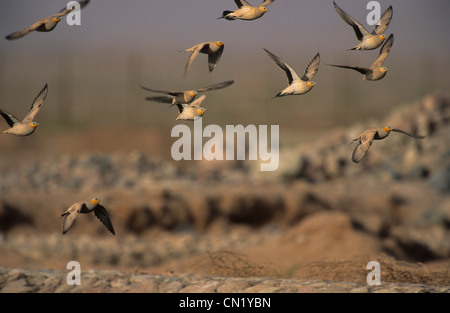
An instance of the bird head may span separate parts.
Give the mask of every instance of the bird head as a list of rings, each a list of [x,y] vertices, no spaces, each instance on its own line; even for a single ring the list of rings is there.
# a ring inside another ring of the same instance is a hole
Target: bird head
[[[197,113],[199,116],[203,116],[204,112],[205,114],[206,109],[202,108],[199,108],[197,109]]]
[[[268,11],[267,7],[263,6],[261,6],[260,5],[259,10],[264,13]]]
[[[224,45],[224,42],[222,41],[216,41],[216,45],[219,46],[219,47]]]
[[[99,199],[95,197],[96,198],[91,199],[90,202],[95,206],[96,206],[100,203],[100,199]]]
[[[392,131],[393,130],[392,127],[388,126],[385,126],[384,129],[385,132],[388,133]]]
[[[29,125],[29,127],[33,129],[39,126],[39,123],[35,122],[30,122]]]
[[[386,39],[386,35],[384,34],[380,35],[379,34],[379,38],[382,42],[383,41]]]
[[[382,73],[385,73],[389,70],[385,67],[381,67],[380,70]]]
[[[308,81],[307,83],[307,87],[308,86],[311,88],[315,86],[316,84],[316,83],[312,81]]]
[[[189,95],[192,97],[194,97],[199,93],[197,91],[193,90],[191,91],[189,91]]]
[[[59,17],[52,17],[51,20],[53,23],[59,23],[61,20],[61,18]]]

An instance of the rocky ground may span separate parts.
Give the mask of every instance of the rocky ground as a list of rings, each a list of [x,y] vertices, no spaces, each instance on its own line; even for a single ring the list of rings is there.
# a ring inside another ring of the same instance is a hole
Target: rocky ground
[[[153,158],[145,151],[65,154],[35,156],[28,160],[2,153],[0,157],[0,291],[5,292],[382,292],[450,292],[450,97],[432,95],[389,114],[385,119],[333,130],[316,141],[280,151],[280,169],[272,173],[260,172],[257,162],[215,161],[192,162],[190,166]],[[116,237],[109,233],[93,215],[80,216],[71,230],[62,237],[59,215],[74,202],[87,200],[99,196],[110,213],[116,232]],[[426,140],[417,140],[395,132],[383,141],[374,142],[367,158],[359,164],[351,163],[352,141],[364,129],[385,124],[426,136]],[[82,267],[82,286],[65,285],[66,264],[74,259]],[[369,286],[365,279],[370,272],[366,267],[370,261],[378,261],[381,267],[381,286]],[[17,142],[7,139],[6,149],[17,148]],[[9,165],[21,162],[20,170]]]

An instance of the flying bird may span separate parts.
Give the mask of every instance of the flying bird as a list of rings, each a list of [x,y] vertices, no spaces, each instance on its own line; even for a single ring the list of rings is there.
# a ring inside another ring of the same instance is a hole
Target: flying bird
[[[393,13],[393,9],[390,5],[386,10],[381,16],[379,21],[376,25],[374,29],[371,33],[366,30],[363,25],[356,20],[344,11],[333,1],[334,7],[337,12],[342,19],[349,25],[353,28],[357,38],[360,42],[359,44],[349,50],[372,50],[378,48],[383,42],[387,38],[384,33],[388,27],[391,21]]]
[[[382,65],[388,56],[394,40],[393,34],[392,33],[383,45],[377,58],[369,68],[354,66],[336,65],[330,64],[331,66],[343,68],[350,69],[357,71],[363,75],[363,80],[367,80],[374,81],[382,79],[386,74],[388,69]]]
[[[192,52],[185,66],[184,76],[186,76],[189,67],[194,60],[198,55],[200,53],[208,55],[208,61],[209,71],[212,72],[219,60],[222,55],[224,48],[224,41],[209,41],[207,42],[203,42],[183,51],[184,52]]]
[[[312,79],[317,73],[320,61],[320,55],[321,54],[317,53],[308,65],[301,79],[297,74],[294,69],[281,59],[277,56],[266,49],[264,49],[268,55],[272,58],[279,67],[285,71],[287,76],[288,82],[288,87],[287,87],[276,95],[275,97],[280,97],[290,95],[299,95],[304,94],[310,91],[316,84]]]
[[[201,118],[204,114],[206,110],[205,108],[199,106],[201,105],[201,104],[205,99],[207,95],[206,94],[202,94],[202,95],[195,99],[195,100],[188,104],[185,103],[181,104],[175,104],[178,108],[179,112],[179,114],[176,120],[182,120],[193,121],[198,118]]]
[[[149,101],[153,101],[157,102],[168,103],[172,105],[179,104],[188,104],[192,102],[196,97],[199,93],[208,91],[213,90],[221,89],[229,86],[234,83],[234,80],[229,80],[198,89],[195,90],[181,91],[160,90],[147,88],[148,87],[141,86],[142,89],[153,92],[158,93],[162,93],[166,95],[161,96],[149,97],[144,98]]]
[[[253,20],[257,19],[261,17],[268,11],[267,6],[274,2],[276,0],[268,0],[264,1],[258,6],[254,6],[250,5],[247,1],[243,0],[235,0],[236,6],[237,4],[238,9],[234,11],[229,10],[223,11],[222,16],[217,19],[223,18],[229,20],[234,20],[238,19],[245,20]]]
[[[61,20],[64,17],[74,10],[75,10],[75,6],[71,6],[73,7],[69,9],[65,7],[57,13],[45,18],[41,19],[33,24],[20,31],[15,32],[7,36],[6,35],[6,39],[11,40],[17,39],[22,37],[28,34],[33,31],[44,32],[48,32],[53,30]],[[82,1],[78,1],[80,5],[80,9],[86,6],[91,0],[84,0]]]
[[[354,150],[352,154],[352,162],[358,163],[363,160],[372,144],[374,140],[381,140],[385,138],[392,132],[398,132],[414,138],[421,139],[425,138],[424,136],[420,136],[408,133],[402,130],[392,127],[387,126],[383,127],[377,127],[366,130],[362,133],[355,139],[352,140],[352,142],[357,142],[357,145]]]
[[[83,202],[79,202],[75,203],[71,206],[62,214],[61,214],[60,218],[65,217],[62,226],[62,235],[66,234],[73,224],[79,213],[86,214],[94,212],[94,214],[113,235],[116,235],[108,213],[105,207],[100,204],[100,199],[96,198],[92,198],[88,203]]]
[[[29,111],[25,117],[21,120],[20,120],[10,113],[0,110],[0,114],[5,120],[10,127],[1,133],[6,134],[11,134],[21,136],[27,136],[32,134],[40,124],[34,121],[33,121],[35,117],[40,110],[42,105],[46,99],[48,88],[47,83],[34,100]]]

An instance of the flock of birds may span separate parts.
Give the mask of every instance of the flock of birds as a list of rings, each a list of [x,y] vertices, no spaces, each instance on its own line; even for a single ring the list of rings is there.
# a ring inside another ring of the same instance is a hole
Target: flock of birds
[[[344,21],[352,27],[359,42],[356,46],[350,49],[360,51],[377,49],[381,46],[379,54],[377,58],[369,68],[364,67],[328,64],[335,67],[354,70],[362,74],[364,80],[380,80],[386,75],[387,69],[383,64],[390,52],[394,39],[393,33],[388,37],[384,34],[390,23],[393,13],[392,6],[385,10],[372,32],[367,31],[362,24],[345,12],[333,1],[335,10]],[[198,89],[185,91],[159,90],[141,86],[145,90],[163,95],[159,96],[147,97],[146,100],[165,103],[178,106],[179,114],[176,120],[194,120],[203,116],[206,109],[200,106],[205,99],[208,91],[225,88],[233,84],[234,80],[229,80]],[[318,70],[320,62],[320,53],[316,54],[306,68],[301,78],[290,65],[268,50],[264,49],[270,58],[287,74],[288,86],[274,96],[279,97],[294,95],[302,95],[308,92],[316,85],[312,80]],[[10,127],[1,133],[22,136],[32,135],[39,124],[33,120],[46,99],[48,88],[47,83],[34,100],[27,115],[21,120],[1,109],[0,114]],[[99,198],[94,198],[87,202],[76,202],[60,216],[64,217],[62,235],[67,232],[79,214],[93,213],[105,226],[111,233],[115,234],[108,212],[100,203]],[[376,127],[366,130],[352,141],[357,143],[352,155],[352,161],[357,163],[364,159],[374,140],[380,140],[385,138],[392,132],[397,132],[420,139],[425,137],[408,133],[396,128],[386,126],[384,127]],[[184,76],[186,76],[190,65],[199,54],[207,54],[209,70],[211,73],[218,63],[224,50],[224,41],[206,41],[182,51],[191,53],[185,66]],[[259,6],[253,6],[244,0],[234,0],[238,8],[234,11],[228,10],[224,11],[218,19],[235,20],[254,20],[260,18],[268,11],[267,6],[271,5],[275,0],[264,0]],[[64,17],[76,8],[64,8],[57,13],[42,19],[20,31],[15,32],[7,36],[6,39],[13,40],[20,38],[34,31],[45,32],[52,31]],[[78,1],[81,9],[86,6],[91,0]]]

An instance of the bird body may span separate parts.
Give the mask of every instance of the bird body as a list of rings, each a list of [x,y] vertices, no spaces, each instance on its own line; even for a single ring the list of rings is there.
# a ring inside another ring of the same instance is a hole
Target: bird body
[[[374,29],[371,33],[366,30],[362,24],[348,14],[343,10],[333,1],[334,7],[336,11],[339,15],[346,23],[352,27],[354,31],[357,38],[360,42],[359,44],[349,50],[372,50],[378,48],[384,41],[387,37],[384,33],[388,27],[392,18],[393,12],[392,5],[381,15],[380,20],[377,24]]]
[[[320,61],[320,55],[321,54],[317,53],[312,60],[308,65],[302,77],[300,78],[292,67],[290,66],[280,58],[266,49],[264,49],[268,55],[272,58],[277,65],[284,70],[287,76],[289,85],[285,89],[278,93],[275,97],[280,97],[290,95],[301,95],[307,93],[317,84],[311,80],[317,72]]]
[[[209,41],[207,42],[203,42],[183,51],[184,52],[192,52],[186,64],[185,69],[184,76],[186,76],[189,67],[197,56],[200,53],[208,55],[208,61],[209,71],[212,72],[219,60],[223,52],[224,48],[224,41]]]
[[[363,160],[372,144],[374,140],[381,140],[386,138],[392,131],[402,133],[406,135],[414,138],[421,139],[425,138],[424,136],[420,136],[411,134],[399,129],[388,126],[383,127],[376,127],[366,130],[360,134],[357,138],[353,139],[353,142],[357,142],[357,145],[354,150],[352,154],[352,162],[358,163]]]
[[[394,40],[393,34],[392,33],[383,45],[377,58],[369,68],[364,67],[352,66],[340,65],[336,65],[330,64],[331,66],[343,68],[350,69],[357,71],[363,75],[363,80],[375,81],[383,78],[386,74],[388,70],[387,68],[383,66],[383,62],[385,61],[388,56]]]
[[[47,95],[48,88],[47,83],[34,100],[29,111],[22,121],[17,118],[12,114],[2,110],[0,110],[0,115],[3,117],[10,127],[1,133],[5,134],[11,134],[19,136],[26,136],[31,135],[35,131],[39,124],[33,120],[40,109]]]
[[[62,226],[62,235],[66,234],[73,224],[78,214],[86,214],[94,212],[94,214],[114,236],[115,232],[108,213],[105,207],[101,206],[98,198],[94,198],[87,202],[79,202],[75,203],[71,206],[62,214],[61,214],[60,218],[65,217]]]

